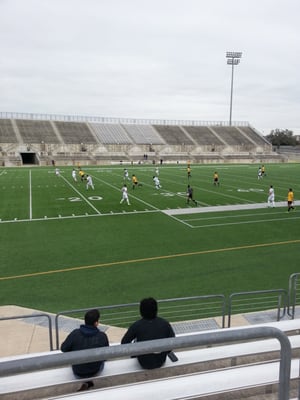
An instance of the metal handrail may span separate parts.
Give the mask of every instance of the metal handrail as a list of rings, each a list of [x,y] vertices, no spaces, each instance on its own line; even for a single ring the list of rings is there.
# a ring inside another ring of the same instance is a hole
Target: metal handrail
[[[242,292],[234,293],[229,296],[228,309],[228,322],[227,327],[229,328],[231,325],[232,306],[233,298],[236,297],[248,296],[266,294],[277,294],[277,321],[278,321],[285,316],[288,303],[288,294],[286,290],[282,289],[273,289],[269,290],[262,290],[256,291]],[[281,308],[283,308],[282,316],[280,313]],[[283,298],[283,306],[281,303]]]
[[[136,317],[138,318],[139,316],[138,312],[139,302],[133,302],[135,303],[120,304],[116,305],[104,306],[98,306],[80,309],[62,311],[56,314],[55,319],[55,328],[56,348],[58,351],[60,345],[59,340],[59,317],[74,314],[83,313],[91,309],[91,308],[100,309],[101,313],[104,310],[112,310],[120,308],[132,307],[136,307],[137,313]],[[197,300],[202,301],[212,299],[220,299],[220,312],[218,315],[222,316],[222,328],[225,328],[226,308],[226,303],[225,296],[221,294],[217,295],[211,295],[195,296],[180,298],[162,299],[157,301],[158,304],[176,302],[181,302],[186,301]]]
[[[297,296],[297,285],[300,274],[300,273],[292,273],[294,274],[290,275],[289,282],[289,291],[288,289],[289,297],[288,310],[287,312],[289,316],[293,319],[294,319],[295,315],[295,311]]]
[[[39,317],[43,317],[48,319],[48,323],[49,341],[50,351],[53,351],[53,346],[52,327],[52,323],[51,318],[48,314],[42,313],[36,314],[38,313],[35,314],[14,316],[10,317],[0,317],[0,321],[11,320],[20,319],[35,318]]]
[[[143,354],[173,350],[198,346],[217,344],[224,344],[229,342],[238,341],[253,340],[261,338],[276,338],[280,343],[279,387],[278,396],[278,400],[289,400],[289,395],[291,360],[291,345],[287,336],[279,329],[272,327],[255,327],[247,329],[225,330],[219,331],[165,339],[161,339],[114,346],[63,353],[54,354],[8,361],[0,363],[0,377],[8,376],[42,370],[89,362],[135,356]]]
[[[128,118],[106,117],[97,116],[79,115],[54,114],[40,113],[12,112],[6,111],[0,111],[0,119],[15,119],[38,120],[42,120],[74,122],[89,122],[123,124],[138,124],[145,125],[143,124],[172,125],[208,126],[250,126],[248,121],[233,121],[230,125],[228,121],[202,120],[191,120],[157,119]]]

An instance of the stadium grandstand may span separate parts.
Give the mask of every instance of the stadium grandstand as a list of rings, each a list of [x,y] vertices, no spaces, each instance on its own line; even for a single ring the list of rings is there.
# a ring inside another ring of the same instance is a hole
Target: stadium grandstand
[[[140,162],[157,163],[162,161],[166,163],[179,163],[183,162],[202,163],[280,162],[285,160],[287,156],[275,152],[270,143],[253,127],[247,122],[234,122],[229,126],[228,122],[221,121],[189,121],[133,119],[41,114],[0,112],[0,161],[2,166],[20,166],[28,164],[43,166],[54,164],[59,165],[94,165],[120,163],[136,163]]]

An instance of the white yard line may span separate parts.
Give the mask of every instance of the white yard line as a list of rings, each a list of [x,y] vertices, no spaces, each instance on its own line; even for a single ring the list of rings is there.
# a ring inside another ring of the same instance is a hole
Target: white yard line
[[[233,205],[217,206],[207,207],[200,207],[180,209],[164,210],[162,212],[177,221],[189,227],[194,229],[201,228],[220,227],[221,226],[234,225],[249,224],[267,222],[272,222],[282,220],[290,219],[289,217],[285,217],[273,219],[264,219],[252,221],[247,221],[231,222],[219,223],[200,225],[191,225],[190,222],[195,221],[203,221],[203,217],[200,219],[195,218],[186,220],[175,217],[177,215],[203,214],[203,213],[241,210],[260,209],[266,209],[267,207],[266,202],[262,203],[251,204]],[[275,203],[277,207],[287,207],[287,201],[283,202],[279,202]],[[300,205],[300,201],[295,201],[294,204],[296,206]],[[293,216],[293,219],[299,219],[300,217]],[[214,219],[218,219],[218,217],[211,217]],[[204,220],[209,220],[210,218],[205,218]],[[240,214],[239,217],[243,217]]]
[[[138,201],[149,207],[153,209],[153,210],[160,211],[158,208],[147,202],[133,195],[132,191],[128,192],[129,199],[132,198],[133,198]],[[96,176],[93,176],[94,179],[101,182],[106,185],[114,189],[115,189],[121,193],[121,189],[120,188],[105,181],[104,181],[100,178]],[[139,189],[134,189],[137,190],[141,190]]]
[[[32,185],[31,170],[29,170],[29,219],[32,220]]]
[[[97,214],[101,214],[101,212],[89,201],[86,197],[82,195],[82,193],[75,188],[66,178],[61,175],[59,176],[76,192],[87,204],[95,210]]]
[[[157,213],[161,211],[159,210],[148,210],[138,211],[134,210],[136,211],[117,212],[113,213],[112,212],[106,213],[88,214],[76,215],[62,216],[48,217],[43,217],[32,219],[23,219],[3,220],[5,221],[0,220],[0,224],[15,223],[27,222],[38,221],[48,221],[70,219],[91,218],[99,217],[124,216],[140,214]]]

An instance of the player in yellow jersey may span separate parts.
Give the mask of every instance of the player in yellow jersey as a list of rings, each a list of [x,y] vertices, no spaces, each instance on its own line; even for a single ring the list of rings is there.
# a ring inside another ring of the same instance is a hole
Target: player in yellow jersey
[[[215,171],[213,177],[213,182],[215,186],[219,186],[219,177],[217,171]]]
[[[190,164],[188,164],[187,169],[187,173],[188,181],[191,177],[191,169]]]
[[[85,174],[83,170],[81,169],[79,169],[79,174],[81,181],[83,181],[85,177]]]
[[[132,189],[133,189],[137,186],[142,186],[142,184],[138,182],[138,180],[136,176],[135,175],[134,173],[132,176]]]
[[[287,199],[288,209],[288,213],[290,210],[294,210],[293,201],[294,203],[294,194],[292,188],[290,188],[288,194]]]

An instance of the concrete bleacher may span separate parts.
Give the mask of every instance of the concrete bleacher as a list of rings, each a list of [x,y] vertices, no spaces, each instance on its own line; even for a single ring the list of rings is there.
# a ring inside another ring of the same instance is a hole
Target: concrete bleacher
[[[247,135],[252,141],[258,145],[263,146],[269,145],[268,141],[262,136],[258,134],[250,127],[239,127],[238,129]]]
[[[69,122],[55,121],[54,124],[63,140],[65,144],[97,144],[97,141],[89,129],[87,123],[73,122]]]
[[[240,342],[224,345],[210,346],[201,346],[197,348],[176,351],[179,360],[173,364],[168,358],[163,368],[148,371],[142,370],[135,358],[116,359],[107,361],[103,372],[98,376],[93,378],[95,389],[89,393],[90,399],[102,397],[109,399],[123,398],[138,399],[138,394],[143,392],[151,393],[159,399],[173,399],[196,395],[200,398],[205,395],[216,396],[211,399],[222,399],[221,394],[215,392],[223,392],[232,399],[240,397],[233,397],[242,390],[252,396],[262,395],[268,392],[275,394],[277,389],[279,367],[278,362],[280,346],[276,339],[264,339],[253,341]],[[4,400],[19,399],[28,400],[66,395],[77,391],[81,381],[75,378],[70,367],[62,367],[29,373],[24,373],[10,377],[0,377],[0,397]],[[293,382],[298,378],[299,374],[300,332],[300,319],[296,319],[259,325],[259,326],[278,328],[288,336],[291,344],[293,360],[291,377]],[[24,356],[0,358],[1,363],[10,360],[21,360]],[[173,384],[177,387],[176,392],[179,397],[173,397]],[[225,330],[233,333],[238,328],[231,328]],[[41,357],[50,353],[39,353],[36,357]],[[33,357],[33,353],[24,357]],[[167,397],[160,397],[162,392]],[[214,334],[213,330],[208,334]]]
[[[31,143],[29,144],[39,143],[39,144],[43,142],[46,143],[56,144],[60,143],[50,122],[51,121],[44,121],[22,120],[16,120],[16,125],[24,143]]]
[[[0,143],[17,143],[18,141],[16,134],[14,130],[13,125],[10,119],[0,119]]]
[[[224,142],[221,141],[208,126],[184,126],[184,128],[198,145],[205,146],[224,146]]]
[[[164,140],[168,145],[195,145],[195,144],[185,133],[181,128],[180,126],[160,125],[154,125],[154,127],[159,134]]]
[[[182,162],[188,160],[193,163],[234,162],[260,162],[258,157],[265,157],[265,162],[279,162],[288,160],[286,156],[279,156],[265,138],[247,123],[229,127],[225,122],[203,125],[196,121],[136,120],[125,120],[102,118],[74,118],[74,116],[41,115],[21,113],[2,113],[4,117],[0,118],[0,137],[2,165],[10,166],[27,164],[50,165],[53,159],[61,165],[70,165],[76,158],[75,153],[79,151],[89,153],[89,157],[83,157],[82,163],[86,165],[115,163],[121,152],[125,154],[121,159],[132,162],[140,162],[140,155],[150,152],[152,161],[157,162],[162,159],[165,163]],[[7,157],[9,152],[19,154],[29,152],[37,154],[29,158],[22,156],[21,160]],[[71,156],[64,159],[57,153],[63,152]],[[242,152],[248,152],[248,157],[238,156]]]
[[[223,127],[215,126],[210,128],[221,137],[220,138],[225,141],[227,145],[232,146],[242,146],[240,145],[246,146],[250,145],[249,146],[253,147],[253,144],[251,140],[250,140],[239,132],[239,130],[235,127]]]

